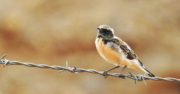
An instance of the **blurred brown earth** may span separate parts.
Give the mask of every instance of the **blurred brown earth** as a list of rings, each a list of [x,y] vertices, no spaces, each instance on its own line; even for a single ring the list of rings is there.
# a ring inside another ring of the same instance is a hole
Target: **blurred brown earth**
[[[159,77],[167,77],[180,78],[180,52],[180,0],[106,0],[102,1],[94,0],[20,0],[0,0],[0,55],[8,54],[7,55],[6,59],[39,64],[43,64],[65,66],[65,62],[68,60],[70,68],[75,65],[79,68],[96,69],[94,70],[104,71],[115,66],[103,60],[97,52],[94,43],[97,32],[97,28],[99,25],[106,24],[114,28],[116,36],[120,37],[130,45],[144,64],[146,68]],[[180,94],[180,86],[179,82],[151,81],[146,81],[147,85],[146,87],[142,81],[135,84],[133,80],[127,79],[126,80],[113,77],[109,77],[105,80],[103,76],[86,73],[73,74],[65,71],[65,72],[60,73],[56,70],[35,68],[23,66],[8,66],[0,68],[0,94],[81,94],[141,94]],[[141,73],[131,69],[126,69],[124,74],[128,74],[129,71],[135,75],[143,73]],[[111,71],[118,73],[122,68]]]

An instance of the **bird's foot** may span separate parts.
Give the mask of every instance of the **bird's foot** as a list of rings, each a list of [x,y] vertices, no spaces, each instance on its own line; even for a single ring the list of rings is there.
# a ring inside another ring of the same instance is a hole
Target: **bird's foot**
[[[107,74],[108,72],[108,71],[104,71],[103,74],[103,75],[105,78],[105,80],[108,76]]]
[[[121,74],[120,73],[119,78],[121,78],[125,79],[125,76]]]

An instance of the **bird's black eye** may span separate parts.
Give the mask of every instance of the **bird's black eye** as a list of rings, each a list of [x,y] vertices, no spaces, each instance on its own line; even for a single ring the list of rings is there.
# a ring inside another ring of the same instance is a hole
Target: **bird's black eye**
[[[113,37],[113,34],[111,30],[105,29],[101,29],[101,31],[100,32],[104,35],[102,36]]]
[[[112,32],[110,30],[106,29],[102,29],[102,31],[104,31],[106,33]]]

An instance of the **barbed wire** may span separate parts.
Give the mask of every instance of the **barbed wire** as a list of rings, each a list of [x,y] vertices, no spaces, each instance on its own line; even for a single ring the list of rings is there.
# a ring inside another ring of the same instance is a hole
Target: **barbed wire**
[[[69,67],[68,68],[68,63],[66,60],[66,67],[58,66],[53,66],[42,64],[27,63],[23,63],[18,61],[11,61],[6,59],[2,59],[7,55],[3,55],[0,59],[0,64],[4,64],[3,67],[5,67],[5,65],[22,65],[30,67],[48,68],[57,70],[61,70],[58,72],[67,71],[78,74],[78,73],[82,72],[86,72],[90,73],[103,75],[103,71],[99,71],[92,69],[86,69],[80,68],[76,68],[76,66],[72,67],[73,68]],[[143,81],[145,84],[146,85],[145,79],[146,80],[162,81],[176,81],[180,82],[180,79],[168,77],[169,78],[153,77],[149,77],[142,75],[133,75],[129,72],[131,74],[122,74],[122,76],[130,79],[133,79],[135,82],[136,84],[136,81]],[[119,77],[119,73],[107,73],[107,76]]]

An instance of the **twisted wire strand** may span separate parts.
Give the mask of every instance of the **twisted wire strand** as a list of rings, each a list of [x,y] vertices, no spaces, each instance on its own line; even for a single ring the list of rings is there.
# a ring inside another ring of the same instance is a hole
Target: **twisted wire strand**
[[[66,67],[58,66],[53,66],[42,64],[27,63],[23,63],[18,61],[11,61],[6,59],[2,59],[7,55],[5,55],[1,57],[0,60],[0,64],[4,64],[3,68],[6,65],[22,65],[30,67],[48,68],[57,70],[61,70],[58,72],[67,71],[78,74],[78,73],[82,72],[86,72],[90,73],[103,75],[103,71],[99,71],[92,69],[86,69],[80,68],[76,68],[76,66],[75,66],[71,68],[72,67],[68,67],[68,62],[66,62]],[[144,81],[145,85],[146,85],[145,79],[146,80],[162,81],[176,81],[180,82],[180,79],[168,77],[169,78],[153,77],[149,77],[142,75],[132,75],[131,73],[129,74],[122,74],[122,76],[127,77],[127,78],[135,80],[135,84],[137,80],[138,81]],[[119,73],[107,73],[108,76],[119,77]]]

